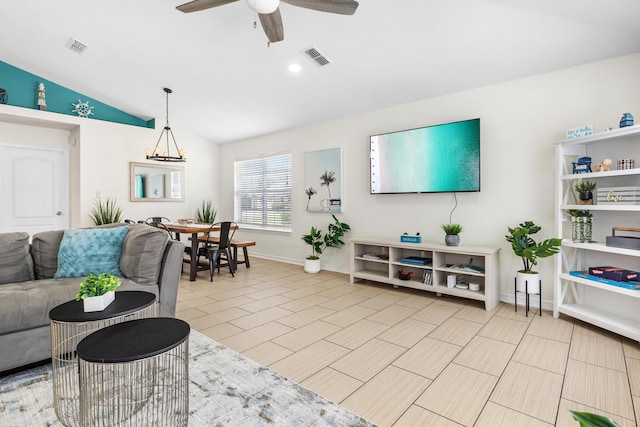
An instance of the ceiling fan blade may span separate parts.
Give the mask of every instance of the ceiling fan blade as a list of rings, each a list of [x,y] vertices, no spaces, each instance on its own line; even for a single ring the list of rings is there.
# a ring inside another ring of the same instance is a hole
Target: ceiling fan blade
[[[353,15],[359,5],[358,1],[350,0],[280,0],[283,2],[300,7],[324,12],[347,15]]]
[[[234,2],[239,0],[193,0],[193,1],[186,3],[176,7],[176,9],[182,12],[187,13],[194,12],[223,5]]]
[[[269,14],[259,14],[260,21],[264,31],[269,41],[269,42],[273,43],[284,40],[284,31],[283,27],[282,18],[278,7],[275,11]]]

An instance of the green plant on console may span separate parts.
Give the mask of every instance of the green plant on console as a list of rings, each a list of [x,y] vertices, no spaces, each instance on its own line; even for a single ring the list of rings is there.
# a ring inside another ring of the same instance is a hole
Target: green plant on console
[[[76,296],[76,300],[83,300],[89,297],[100,296],[108,292],[117,290],[115,289],[121,285],[120,279],[116,276],[106,273],[102,273],[98,275],[89,274],[85,280],[80,285],[80,291]]]
[[[575,420],[579,422],[580,427],[622,427],[621,425],[612,420],[608,418],[603,416],[585,412],[579,412],[570,410],[569,411]]]
[[[107,198],[104,203],[99,199],[94,199],[94,208],[91,210],[90,215],[95,226],[99,225],[115,223],[119,223],[122,218],[122,208],[118,207],[116,199]]]
[[[462,225],[458,224],[445,224],[441,225],[441,227],[446,234],[447,235],[456,235],[460,234],[463,229]]]
[[[213,224],[217,216],[217,210],[213,206],[213,202],[209,199],[204,199],[201,203],[197,209],[195,215],[197,222],[205,224]]]
[[[345,243],[342,239],[346,232],[350,231],[350,227],[348,224],[341,222],[333,215],[334,223],[329,224],[327,233],[323,236],[322,230],[312,226],[309,234],[302,235],[302,240],[312,247],[312,254],[305,259],[317,260],[324,250],[329,247],[338,248],[344,245]]]
[[[541,230],[541,227],[536,225],[531,221],[526,221],[513,228],[508,227],[509,235],[505,236],[506,240],[510,243],[515,254],[522,259],[524,268],[520,272],[533,272],[532,268],[537,264],[539,258],[544,258],[549,257],[559,252],[560,247],[562,240],[559,238],[551,238],[537,243],[531,236]]]

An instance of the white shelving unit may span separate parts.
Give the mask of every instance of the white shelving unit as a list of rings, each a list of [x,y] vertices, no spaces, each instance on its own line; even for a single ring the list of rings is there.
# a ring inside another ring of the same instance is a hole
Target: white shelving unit
[[[561,251],[555,262],[554,299],[554,317],[562,313],[635,340],[640,340],[640,290],[631,290],[570,275],[570,271],[588,271],[589,267],[605,266],[610,265],[636,271],[640,270],[640,250],[606,246],[606,236],[611,235],[612,227],[640,227],[640,204],[598,204],[594,193],[594,205],[578,205],[573,190],[574,182],[581,180],[593,181],[600,187],[640,186],[640,168],[617,170],[617,160],[624,158],[636,159],[640,164],[640,124],[579,138],[561,141],[556,144],[556,235],[563,237]],[[589,210],[593,215],[593,243],[573,243],[571,236],[571,222],[567,210]],[[572,174],[571,162],[582,156],[591,157],[594,163],[607,158],[612,160],[611,171]]]
[[[455,246],[456,247],[430,243],[417,244],[363,239],[352,239],[351,243],[350,282],[365,280],[391,284],[396,287],[406,287],[448,295],[484,301],[486,310],[492,310],[498,302],[498,292],[499,248],[487,247]],[[447,275],[463,276],[466,282],[479,284],[479,291],[447,286]],[[415,256],[432,259],[431,264],[419,266],[402,262],[402,257]],[[399,271],[413,272],[412,280],[400,280]],[[424,283],[423,278],[424,271],[431,271],[432,277],[431,284]],[[378,256],[375,260],[364,254]],[[462,268],[463,264],[474,268]]]

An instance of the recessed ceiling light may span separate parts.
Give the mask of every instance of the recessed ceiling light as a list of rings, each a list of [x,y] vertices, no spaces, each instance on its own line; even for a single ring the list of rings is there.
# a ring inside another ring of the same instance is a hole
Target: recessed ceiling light
[[[289,70],[294,73],[299,73],[301,70],[301,66],[298,64],[293,63],[295,64],[289,64]]]

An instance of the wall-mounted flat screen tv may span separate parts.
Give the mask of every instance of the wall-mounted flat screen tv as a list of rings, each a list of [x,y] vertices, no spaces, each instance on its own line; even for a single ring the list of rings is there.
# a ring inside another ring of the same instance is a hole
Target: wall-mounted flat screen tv
[[[411,193],[466,192],[480,192],[480,119],[468,120],[370,136],[370,194]]]

